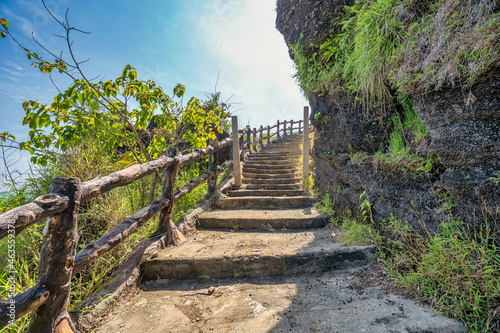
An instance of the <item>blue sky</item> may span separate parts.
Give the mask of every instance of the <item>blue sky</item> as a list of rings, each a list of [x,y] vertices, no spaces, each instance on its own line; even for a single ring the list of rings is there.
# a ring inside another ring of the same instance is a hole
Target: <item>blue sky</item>
[[[90,35],[74,34],[74,50],[79,60],[90,59],[82,66],[88,77],[100,76],[105,79],[111,79],[119,76],[124,66],[128,64],[136,67],[140,79],[153,79],[168,92],[178,83],[186,85],[186,95],[204,98],[204,93],[213,91],[219,70],[220,76],[217,88],[222,92],[222,98],[238,104],[234,107],[240,117],[240,124],[256,127],[262,124],[275,123],[277,119],[300,119],[303,107],[306,103],[292,75],[296,72],[283,39],[275,27],[275,1],[267,0],[99,0],[47,0],[46,4],[56,16],[62,18],[67,8],[70,25],[92,33]],[[16,135],[18,141],[26,139],[27,130],[21,126],[24,115],[21,105],[24,100],[35,100],[49,104],[57,93],[48,76],[31,67],[25,53],[6,38],[0,40],[0,132],[8,131]],[[65,48],[61,40],[52,34],[61,32],[60,27],[49,17],[39,0],[1,0],[0,5],[0,16],[8,19],[12,26],[9,31],[24,45],[39,54],[44,54],[31,39],[31,32],[43,44],[57,53]],[[61,74],[54,74],[53,79],[62,90],[71,82]]]

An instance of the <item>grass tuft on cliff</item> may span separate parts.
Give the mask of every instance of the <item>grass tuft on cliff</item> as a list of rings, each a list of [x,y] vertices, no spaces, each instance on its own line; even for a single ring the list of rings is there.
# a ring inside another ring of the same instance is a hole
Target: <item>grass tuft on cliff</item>
[[[430,1],[424,0],[381,0],[377,1],[357,0],[353,6],[346,6],[344,16],[336,21],[329,37],[320,44],[308,44],[302,38],[294,45],[290,45],[297,68],[296,76],[305,94],[333,92],[341,88],[358,94],[370,106],[391,104],[395,93],[416,96],[430,91],[457,85],[469,87],[498,67],[500,60],[500,7],[496,0],[473,0],[467,1],[445,0]]]

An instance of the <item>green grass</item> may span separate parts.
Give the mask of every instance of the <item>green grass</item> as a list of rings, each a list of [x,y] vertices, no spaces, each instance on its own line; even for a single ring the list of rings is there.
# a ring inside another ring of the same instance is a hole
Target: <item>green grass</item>
[[[316,207],[321,211],[331,216],[335,216],[335,208],[334,210],[335,201],[331,198],[330,194],[327,193],[322,197],[320,201],[316,203]]]
[[[368,224],[360,223],[356,220],[352,218],[343,218],[340,226],[342,227],[343,231],[338,235],[338,239],[340,240],[343,245],[349,245],[347,246],[356,245],[362,245],[373,244],[373,232],[372,228]]]
[[[419,301],[428,303],[439,312],[463,321],[471,333],[496,332],[500,330],[500,259],[499,234],[492,234],[493,227],[485,222],[485,228],[478,230],[452,218],[440,226],[440,232],[436,234],[425,233],[420,235],[408,224],[391,215],[388,219],[374,223],[356,220],[348,213],[333,221],[344,230],[337,236],[343,245],[356,245],[375,244],[377,248],[377,257],[393,280]],[[335,213],[334,203],[326,194],[319,206],[324,212]],[[442,194],[442,200],[446,200],[446,194]]]
[[[500,310],[498,302],[500,298],[500,253],[497,241],[498,235],[491,234],[488,228],[483,235],[470,235],[464,231],[468,228],[462,222],[451,219],[441,226],[441,233],[428,237],[412,237],[412,244],[410,244],[408,232],[404,233],[404,240],[394,245],[394,241],[384,248],[386,252],[380,259],[385,263],[387,270],[397,283],[401,284],[419,300],[428,302],[434,307],[446,315],[457,318],[463,321],[471,332],[491,332],[500,329],[500,322],[498,314]]]

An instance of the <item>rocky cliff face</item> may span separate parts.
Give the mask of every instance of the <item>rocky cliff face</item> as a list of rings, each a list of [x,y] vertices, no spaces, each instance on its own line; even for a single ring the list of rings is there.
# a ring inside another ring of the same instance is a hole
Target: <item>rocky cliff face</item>
[[[437,91],[423,95],[413,96],[415,110],[427,129],[426,137],[410,149],[413,154],[422,158],[434,159],[439,158],[439,162],[429,165],[425,173],[401,162],[389,164],[381,162],[376,156],[376,152],[387,148],[391,129],[388,125],[387,115],[376,115],[360,103],[355,94],[336,87],[320,93],[307,92],[312,110],[311,121],[316,129],[315,140],[312,153],[315,164],[314,178],[316,186],[335,200],[337,211],[359,212],[359,204],[367,198],[371,204],[374,217],[387,219],[391,214],[409,223],[418,230],[426,229],[437,232],[440,223],[451,218],[460,219],[478,227],[488,223],[493,226],[499,220],[500,202],[500,185],[498,181],[500,169],[500,72],[492,72],[489,78],[485,78],[468,89],[444,87]],[[288,45],[296,44],[302,34],[305,56],[312,56],[314,48],[308,46],[323,42],[335,28],[332,24],[339,19],[346,5],[351,5],[355,2],[349,0],[325,1],[300,0],[277,0],[277,26]],[[365,197],[359,197],[365,191]]]

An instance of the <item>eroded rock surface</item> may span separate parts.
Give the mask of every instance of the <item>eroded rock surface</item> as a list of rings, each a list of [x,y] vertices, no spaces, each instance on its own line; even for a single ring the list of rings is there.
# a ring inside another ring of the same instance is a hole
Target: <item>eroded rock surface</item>
[[[354,95],[333,84],[325,93],[309,93],[308,98],[312,109],[311,122],[316,129],[313,157],[315,164],[315,185],[325,193],[329,193],[336,203],[337,211],[359,211],[359,206],[365,198],[371,203],[374,217],[387,219],[391,214],[402,220],[406,221],[419,231],[439,232],[439,225],[453,217],[478,228],[484,227],[486,223],[495,228],[493,221],[498,221],[500,212],[500,186],[497,179],[500,171],[500,73],[495,71],[468,90],[461,87],[447,88],[421,96],[414,96],[414,107],[428,131],[426,138],[416,147],[411,148],[411,152],[425,158],[440,158],[429,173],[402,166],[402,163],[385,164],[375,160],[374,153],[387,148],[390,129],[387,119],[362,106]],[[309,57],[314,51],[312,45],[324,42],[329,35],[332,21],[340,19],[346,5],[352,5],[352,1],[278,0],[276,25],[288,45],[296,43],[303,35],[304,55]],[[410,131],[406,138],[409,143],[415,139]],[[357,158],[352,158],[354,154],[359,154]],[[365,191],[365,197],[359,197]]]

